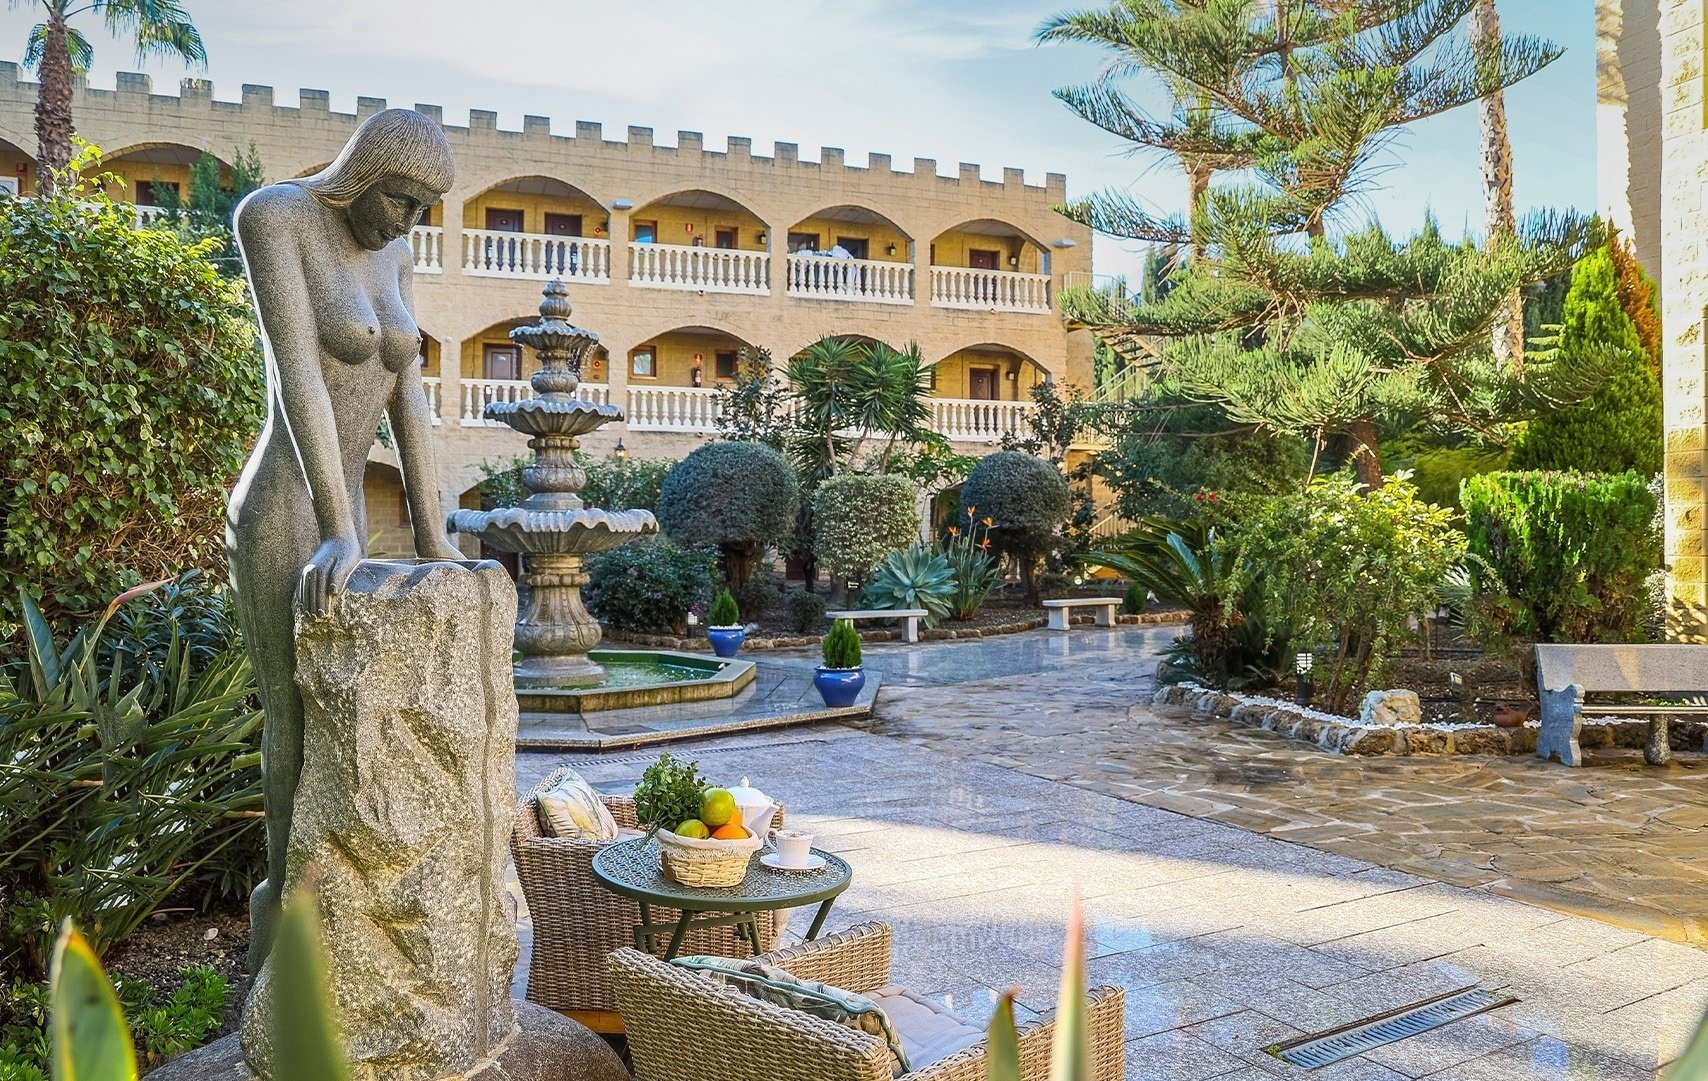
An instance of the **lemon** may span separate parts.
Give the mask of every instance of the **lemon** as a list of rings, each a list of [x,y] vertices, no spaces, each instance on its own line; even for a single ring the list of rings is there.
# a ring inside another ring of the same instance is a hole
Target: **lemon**
[[[715,828],[723,826],[731,821],[736,813],[736,806],[732,794],[726,789],[710,789],[703,795],[700,818],[707,826]]]
[[[676,826],[672,832],[680,836],[693,839],[707,839],[710,835],[710,831],[706,823],[698,819],[688,819]]]

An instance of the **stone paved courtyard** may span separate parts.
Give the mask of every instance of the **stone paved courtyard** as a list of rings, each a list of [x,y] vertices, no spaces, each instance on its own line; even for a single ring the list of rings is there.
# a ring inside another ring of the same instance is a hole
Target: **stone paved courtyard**
[[[1580,849],[1609,859],[1637,833],[1652,851],[1679,850],[1680,864],[1651,878],[1681,893],[1701,870],[1682,811],[1699,805],[1673,796],[1674,809],[1631,818],[1631,800],[1664,805],[1668,786],[1698,792],[1690,764],[1656,776],[1630,770],[1526,773],[1525,763],[1425,763],[1486,770],[1494,779],[1474,789],[1450,776],[1389,774],[1359,789],[1340,770],[1361,765],[1204,725],[1194,749],[1178,734],[1190,722],[1130,708],[1148,699],[1154,633],[1080,631],[910,649],[873,648],[867,658],[886,681],[875,733],[823,726],[684,745],[713,778],[730,782],[747,773],[856,868],[856,882],[832,915],[830,927],[881,918],[896,928],[897,977],[982,1021],[998,989],[1019,984],[1026,1009],[1046,1012],[1054,1002],[1067,892],[1077,883],[1091,919],[1091,979],[1127,988],[1128,1077],[1150,1081],[1308,1077],[1334,1081],[1646,1078],[1677,1053],[1708,1002],[1708,953],[1633,929],[1509,897],[1493,884],[1444,882],[1442,868],[1470,864],[1476,842],[1503,860],[1527,852],[1567,867]],[[1265,1046],[1471,984],[1508,992],[1521,1002],[1307,1075],[1265,1054]],[[524,786],[565,761],[613,791],[632,786],[652,754],[613,756],[523,755],[519,769]],[[1475,840],[1476,822],[1523,821],[1530,847]],[[1315,818],[1344,824],[1345,832],[1298,833],[1309,845],[1281,839]],[[1386,805],[1401,830],[1357,829]],[[1600,825],[1580,842],[1552,814]],[[1459,813],[1433,818],[1419,809],[1457,799]],[[1431,820],[1453,840],[1423,840]],[[1615,862],[1595,882],[1622,881]],[[1356,856],[1324,849],[1362,843]]]

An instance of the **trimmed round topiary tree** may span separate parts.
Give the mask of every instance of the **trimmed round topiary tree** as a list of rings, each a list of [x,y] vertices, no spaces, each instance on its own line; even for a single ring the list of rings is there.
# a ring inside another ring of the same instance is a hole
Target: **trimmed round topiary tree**
[[[243,284],[220,276],[203,245],[188,244],[168,231],[136,229],[133,209],[81,191],[60,199],[0,199],[0,435],[0,488],[9,494],[0,540],[0,639],[16,648],[20,586],[30,592],[56,627],[90,615],[129,586],[199,567],[222,579],[225,496],[264,417],[264,368]]]
[[[814,553],[835,586],[863,586],[876,566],[892,553],[908,547],[920,540],[921,520],[918,508],[919,491],[912,481],[900,475],[839,474],[822,481],[813,494]]]
[[[720,550],[726,582],[733,590],[749,581],[766,549],[792,536],[800,501],[799,482],[789,462],[773,448],[756,442],[720,441],[702,446],[671,468],[661,485],[656,512],[662,531],[682,546],[714,545]]]
[[[962,486],[962,513],[981,523],[988,519],[988,538],[995,552],[1012,557],[1018,564],[1028,603],[1040,603],[1035,565],[1056,543],[1060,527],[1071,511],[1069,487],[1058,469],[1046,460],[1017,451],[1002,451],[981,458]]]

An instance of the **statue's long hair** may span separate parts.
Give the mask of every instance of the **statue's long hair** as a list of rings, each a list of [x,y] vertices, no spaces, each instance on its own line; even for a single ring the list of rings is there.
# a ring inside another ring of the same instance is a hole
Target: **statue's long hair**
[[[307,188],[323,205],[340,209],[347,208],[373,184],[384,177],[399,177],[414,181],[442,195],[450,190],[454,180],[454,163],[450,146],[441,126],[421,113],[407,109],[386,109],[371,116],[363,122],[334,161],[325,168],[309,176],[289,181]]]

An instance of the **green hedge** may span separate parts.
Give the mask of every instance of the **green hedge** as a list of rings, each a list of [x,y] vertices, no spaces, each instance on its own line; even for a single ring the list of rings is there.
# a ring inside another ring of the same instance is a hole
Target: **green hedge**
[[[869,580],[875,567],[892,553],[913,545],[919,539],[921,520],[918,508],[919,492],[911,480],[896,474],[875,475],[841,474],[822,481],[813,493],[814,551],[820,564],[838,587],[852,583],[863,585]]]
[[[89,191],[76,199],[0,199],[0,486],[8,495],[0,527],[0,629],[15,654],[20,648],[18,590],[25,587],[55,628],[66,628],[89,616],[125,587],[198,567],[223,575],[223,516],[227,492],[263,419],[263,366],[243,284],[222,278],[206,257],[213,247],[192,245],[165,231],[136,229],[131,207],[116,207]]]
[[[734,587],[748,582],[767,548],[782,544],[792,535],[800,501],[798,478],[791,464],[772,447],[753,442],[721,441],[702,446],[674,465],[663,478],[655,510],[661,530],[673,541],[684,546],[713,545],[720,548],[727,585]]]
[[[1642,639],[1648,605],[1647,578],[1660,564],[1660,541],[1655,524],[1656,501],[1644,477],[1634,472],[1610,475],[1551,472],[1498,472],[1467,478],[1461,493],[1472,560],[1469,570],[1474,597],[1472,628],[1482,639],[1554,642],[1628,642]]]

